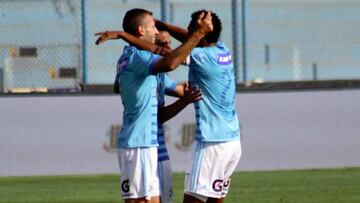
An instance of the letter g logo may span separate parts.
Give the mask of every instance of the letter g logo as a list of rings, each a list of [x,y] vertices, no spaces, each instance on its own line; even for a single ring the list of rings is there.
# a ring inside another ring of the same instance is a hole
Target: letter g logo
[[[129,184],[129,180],[124,180],[121,185],[121,188],[124,193],[128,193],[130,190]]]
[[[218,179],[214,181],[212,186],[214,191],[217,192],[221,192],[223,188],[223,180]]]

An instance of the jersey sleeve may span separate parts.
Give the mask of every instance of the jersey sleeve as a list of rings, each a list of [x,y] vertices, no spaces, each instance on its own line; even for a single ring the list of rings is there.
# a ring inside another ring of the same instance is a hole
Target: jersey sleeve
[[[139,75],[149,75],[153,74],[153,72],[152,70],[154,65],[160,58],[160,56],[152,53],[148,51],[140,50],[138,50],[134,55],[133,59],[136,63],[136,66],[134,71]]]
[[[189,67],[192,68],[196,67],[198,69],[202,67],[203,67],[207,60],[207,56],[201,48],[194,48],[190,55],[190,62]]]
[[[177,84],[177,83],[170,78],[167,74],[164,74],[164,81],[165,93],[167,93],[175,91]]]

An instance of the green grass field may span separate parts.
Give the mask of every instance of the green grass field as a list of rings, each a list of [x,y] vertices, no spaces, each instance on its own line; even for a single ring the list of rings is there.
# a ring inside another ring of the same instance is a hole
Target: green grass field
[[[233,175],[231,185],[230,192],[226,200],[227,203],[325,203],[360,203],[360,168],[347,168],[345,169],[306,170],[264,172],[238,172]],[[0,177],[0,202],[3,203],[110,203],[120,203],[119,182],[119,176],[115,175],[92,175],[90,176],[52,176],[30,177]],[[182,203],[183,178],[183,174],[174,174],[175,199],[175,203]]]

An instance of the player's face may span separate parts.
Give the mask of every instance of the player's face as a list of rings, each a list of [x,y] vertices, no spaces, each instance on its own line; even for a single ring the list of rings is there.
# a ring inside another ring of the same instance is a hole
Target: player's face
[[[169,33],[165,31],[160,31],[158,35],[157,36],[156,41],[156,45],[161,46],[166,48],[170,48],[170,45],[171,41]]]
[[[143,21],[143,24],[141,25],[143,29],[143,34],[142,38],[146,41],[151,43],[155,43],[156,38],[159,33],[156,27],[155,26],[155,22],[152,16],[148,15],[147,14]]]

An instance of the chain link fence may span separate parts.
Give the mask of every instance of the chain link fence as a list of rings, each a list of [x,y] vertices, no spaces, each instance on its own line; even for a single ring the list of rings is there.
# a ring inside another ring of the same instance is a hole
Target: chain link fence
[[[160,1],[111,1],[107,0],[103,1],[95,1],[89,1],[88,6],[89,10],[86,12],[93,14],[88,19],[87,26],[89,29],[89,36],[90,38],[87,45],[89,50],[89,56],[97,56],[88,58],[88,82],[94,84],[112,83],[115,75],[115,64],[122,51],[124,45],[127,45],[122,40],[112,41],[106,43],[100,46],[95,46],[94,44],[96,37],[90,35],[99,31],[119,29],[122,30],[122,19],[126,11],[132,8],[144,8],[153,12],[155,18],[161,19],[161,6]],[[205,8],[216,12],[222,20],[224,29],[222,33],[221,40],[225,42],[232,49],[232,42],[231,15],[229,16],[231,9],[231,1],[227,0],[223,1],[216,0],[208,1],[201,0],[199,1],[168,1],[167,8],[167,21],[180,27],[187,28],[188,24],[190,21],[192,12]],[[187,76],[188,68],[183,66],[170,73],[171,77],[179,81],[187,80]],[[175,48],[181,44],[173,38],[172,43],[172,47]]]
[[[51,1],[39,0],[18,0],[14,1],[6,0],[1,0],[0,3],[0,72],[0,88],[7,92],[49,91],[53,90],[70,89],[78,89],[81,82],[81,18],[80,1],[74,0]]]
[[[100,46],[95,46],[96,32],[107,30],[121,30],[123,17],[126,11],[133,8],[144,8],[153,12],[155,18],[161,19],[161,14],[166,3],[166,20],[173,24],[186,28],[192,12],[201,9],[211,10],[218,14],[223,24],[222,40],[231,50],[238,49],[238,82],[310,81],[319,80],[360,80],[360,27],[355,25],[360,24],[360,2],[353,0],[333,0],[329,1],[309,0],[305,1],[279,0],[238,0],[238,8],[232,8],[234,0],[169,0],[165,1],[155,0],[19,0],[0,0],[0,89],[6,92],[27,91],[55,91],[70,90],[79,91],[82,84],[113,84],[116,63],[126,43],[121,40],[110,41]],[[187,79],[187,67],[181,67],[169,75],[179,81]],[[232,12],[237,11],[238,18],[246,17],[244,26],[241,19],[233,26]],[[234,34],[240,37],[239,44],[234,44]],[[180,44],[173,40],[172,48]]]
[[[127,11],[133,8],[143,8],[153,12],[155,18],[160,18],[160,1],[140,1],[134,0],[130,1],[122,0],[89,0],[85,2],[85,13],[86,41],[86,47],[87,51],[86,58],[86,69],[87,73],[84,78],[86,84],[111,84],[114,82],[116,70],[116,63],[122,52],[123,47],[128,44],[121,40],[117,40],[109,41],[99,46],[94,45],[97,38],[94,34],[101,31],[110,30],[122,30],[122,20],[126,12]]]
[[[248,65],[247,80],[254,81],[295,81],[360,79],[360,26],[355,26],[360,24],[360,1],[342,0],[321,1],[317,0],[291,1],[265,0],[249,0],[247,6],[247,63]]]

